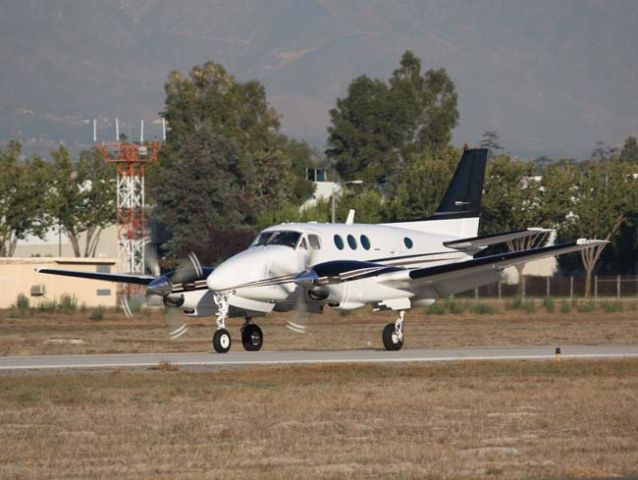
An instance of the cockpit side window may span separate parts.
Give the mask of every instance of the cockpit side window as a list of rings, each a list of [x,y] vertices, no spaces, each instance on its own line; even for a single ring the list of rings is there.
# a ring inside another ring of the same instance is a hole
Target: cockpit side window
[[[296,247],[301,235],[299,232],[289,231],[272,231],[268,232],[264,232],[260,233],[251,246],[281,245],[290,247],[294,249]]]
[[[320,239],[317,235],[313,234],[309,234],[308,237],[309,243],[311,248],[317,250],[321,248],[321,243]]]

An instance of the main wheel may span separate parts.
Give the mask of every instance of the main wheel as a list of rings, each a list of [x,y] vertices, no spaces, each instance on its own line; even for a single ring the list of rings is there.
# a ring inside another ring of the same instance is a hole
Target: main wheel
[[[241,333],[242,337],[242,343],[246,351],[257,351],[261,349],[263,342],[263,335],[262,331],[258,325],[254,324],[248,324],[243,328]]]
[[[213,347],[217,353],[227,353],[231,346],[232,341],[229,332],[225,329],[219,329],[214,332],[213,338]]]
[[[390,323],[383,328],[383,333],[382,337],[385,348],[390,351],[396,351],[401,349],[403,345],[403,340],[398,337],[395,330],[395,323]]]

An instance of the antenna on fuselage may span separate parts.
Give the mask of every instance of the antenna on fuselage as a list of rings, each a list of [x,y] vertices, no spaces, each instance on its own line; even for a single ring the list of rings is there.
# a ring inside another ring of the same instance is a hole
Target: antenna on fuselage
[[[354,209],[350,209],[348,213],[347,220],[346,218],[345,224],[348,225],[352,225],[354,222],[355,215],[355,211]]]

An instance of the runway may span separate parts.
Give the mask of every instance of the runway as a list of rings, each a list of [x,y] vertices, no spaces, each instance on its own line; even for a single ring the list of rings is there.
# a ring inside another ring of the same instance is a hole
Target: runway
[[[67,355],[37,356],[16,356],[0,357],[0,370],[75,369],[152,367],[164,362],[179,366],[206,366],[221,367],[298,364],[391,363],[501,360],[543,360],[556,359],[556,345],[526,347],[472,347],[450,348],[406,349],[396,352],[381,350],[307,351],[239,352],[231,352],[227,354],[205,353],[162,353]],[[560,359],[602,359],[638,357],[638,345],[574,346],[561,346]]]

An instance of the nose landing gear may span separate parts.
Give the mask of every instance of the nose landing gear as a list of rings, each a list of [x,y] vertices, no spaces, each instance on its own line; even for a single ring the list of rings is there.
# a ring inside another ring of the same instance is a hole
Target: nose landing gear
[[[232,342],[230,334],[225,327],[225,321],[228,315],[229,310],[228,295],[223,295],[215,294],[213,298],[218,309],[216,314],[217,318],[216,320],[217,328],[213,336],[212,342],[214,348],[217,353],[227,353],[230,349]]]

